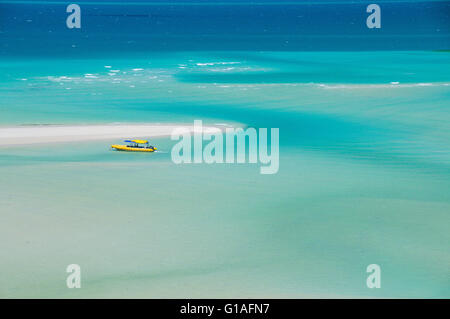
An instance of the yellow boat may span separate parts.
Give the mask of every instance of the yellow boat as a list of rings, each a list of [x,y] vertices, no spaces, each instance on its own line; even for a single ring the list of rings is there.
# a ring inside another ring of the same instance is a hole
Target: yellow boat
[[[150,143],[146,140],[125,140],[124,142],[129,144],[125,145],[111,145],[112,148],[119,151],[144,152],[153,152],[158,149],[157,148],[148,144]]]

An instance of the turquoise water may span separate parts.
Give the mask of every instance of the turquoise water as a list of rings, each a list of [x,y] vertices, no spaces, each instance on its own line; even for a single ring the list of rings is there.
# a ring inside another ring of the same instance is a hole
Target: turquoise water
[[[252,127],[280,128],[280,171],[274,175],[261,175],[257,164],[174,165],[169,154],[174,142],[165,137],[152,140],[161,152],[153,154],[132,154],[109,151],[109,144],[118,140],[0,147],[0,252],[1,258],[0,297],[346,297],[449,297],[450,153],[449,149],[450,53],[426,51],[330,52],[199,51],[142,53],[75,58],[25,58],[3,57],[0,61],[0,125],[135,123],[187,123],[200,118],[206,123],[241,123]],[[82,267],[82,289],[67,289],[65,267],[74,262]],[[382,267],[382,289],[366,288],[366,266],[375,263]]]

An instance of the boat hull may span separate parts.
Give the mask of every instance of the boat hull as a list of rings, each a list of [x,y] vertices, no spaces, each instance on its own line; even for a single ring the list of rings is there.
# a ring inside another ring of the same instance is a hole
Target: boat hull
[[[129,147],[125,145],[111,145],[112,148],[119,151],[137,152],[154,152],[156,148],[143,148]]]

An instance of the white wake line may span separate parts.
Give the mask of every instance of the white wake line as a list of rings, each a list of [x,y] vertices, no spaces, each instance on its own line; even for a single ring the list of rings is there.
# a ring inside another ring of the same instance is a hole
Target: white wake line
[[[86,141],[114,139],[147,138],[169,136],[173,133],[175,129],[181,128],[192,133],[199,130],[199,128],[194,129],[193,125],[185,124],[172,124],[168,125],[158,124],[113,124],[109,125],[57,125],[0,127],[0,146],[33,144],[63,142]],[[230,125],[206,125],[201,128],[204,133],[212,133],[225,130]]]

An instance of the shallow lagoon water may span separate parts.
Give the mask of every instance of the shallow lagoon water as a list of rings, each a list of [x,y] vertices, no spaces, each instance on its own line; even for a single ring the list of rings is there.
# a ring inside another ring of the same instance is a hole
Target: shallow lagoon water
[[[448,297],[450,182],[448,141],[450,137],[448,111],[450,87],[448,52],[188,52],[190,53],[138,54],[126,58],[44,59],[36,60],[5,58],[1,61],[1,125],[21,125],[176,122],[186,123],[198,118],[207,123],[241,123],[254,127],[280,127],[280,171],[274,175],[261,175],[257,164],[175,165],[170,161],[170,149],[175,142],[166,137],[153,140],[161,152],[153,154],[130,154],[110,151],[109,145],[117,140],[92,142],[6,147],[0,148],[1,258],[0,296],[17,297],[398,297]],[[82,290],[68,290],[65,285],[65,267],[72,263],[81,264],[83,273]],[[373,263],[382,266],[382,289],[372,290],[365,287],[366,266]]]

